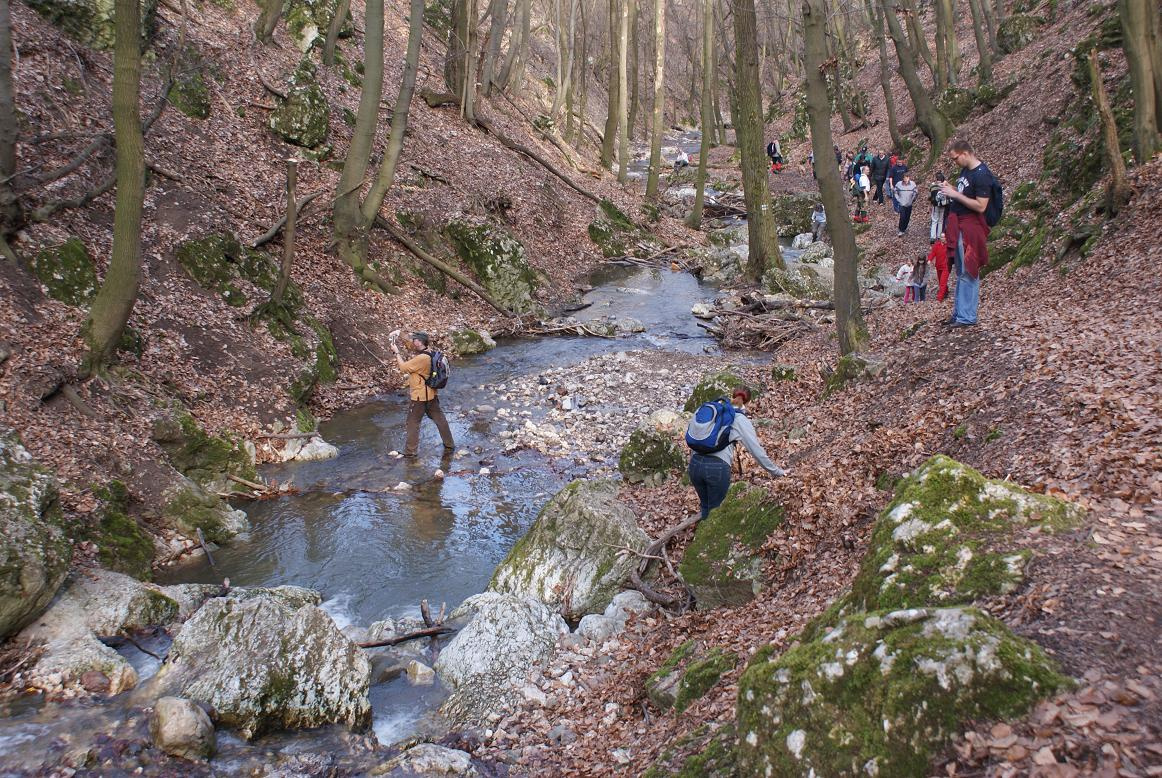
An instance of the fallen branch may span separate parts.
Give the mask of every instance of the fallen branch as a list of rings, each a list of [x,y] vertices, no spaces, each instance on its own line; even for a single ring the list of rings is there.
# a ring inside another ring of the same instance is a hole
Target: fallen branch
[[[394,646],[409,641],[426,637],[434,637],[456,631],[450,627],[442,626],[436,626],[420,630],[400,636],[380,641],[357,643],[357,646],[361,648],[373,648]]]
[[[285,225],[287,220],[287,215],[285,211],[282,216],[264,233],[249,244],[250,248],[258,248],[272,240]],[[321,190],[305,196],[298,202],[298,214],[300,218],[307,205],[325,192]]]
[[[524,155],[536,162],[572,189],[595,203],[600,204],[601,198],[579,186],[558,170],[548,161],[536,152],[512,140],[499,131],[492,122],[477,115],[477,124],[487,132],[497,138],[505,147]]]
[[[318,436],[316,432],[310,432],[306,433],[266,433],[257,435],[254,437],[261,439],[294,440],[299,439],[307,439]]]
[[[230,480],[260,492],[266,492],[269,487],[240,477],[227,472],[226,477]]]
[[[197,539],[211,566],[216,568],[216,565],[206,543],[202,529],[199,526],[196,530]]]
[[[374,224],[385,230],[408,249],[412,254],[472,291],[483,300],[499,312],[508,317],[518,317],[516,313],[506,308],[492,297],[484,288],[447,264],[428,253],[393,224],[377,214]]]
[[[288,99],[288,93],[271,84],[266,78],[259,67],[255,66],[255,71],[262,86],[268,91],[284,100]]]

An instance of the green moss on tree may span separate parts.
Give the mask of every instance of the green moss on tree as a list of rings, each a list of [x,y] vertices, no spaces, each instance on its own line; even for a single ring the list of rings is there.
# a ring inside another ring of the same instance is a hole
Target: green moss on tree
[[[50,297],[70,305],[81,306],[91,302],[96,293],[98,281],[94,263],[81,239],[73,236],[60,245],[42,248],[31,259],[32,269]]]

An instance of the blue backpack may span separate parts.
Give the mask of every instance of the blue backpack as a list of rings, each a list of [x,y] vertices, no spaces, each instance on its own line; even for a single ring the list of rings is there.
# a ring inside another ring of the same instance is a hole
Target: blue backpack
[[[737,413],[730,401],[724,397],[701,404],[688,424],[685,437],[687,445],[694,451],[701,454],[712,454],[722,450],[729,445],[731,428]]]

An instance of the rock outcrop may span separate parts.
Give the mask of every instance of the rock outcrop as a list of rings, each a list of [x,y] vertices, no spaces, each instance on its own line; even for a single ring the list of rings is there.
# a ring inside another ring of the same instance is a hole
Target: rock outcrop
[[[537,309],[533,295],[539,283],[537,273],[528,265],[523,244],[503,229],[489,224],[476,225],[453,220],[444,230],[461,260],[470,268],[493,299],[511,311],[525,313]]]
[[[59,507],[57,482],[48,471],[37,465],[12,431],[0,430],[0,640],[14,633],[42,612],[65,580],[73,546],[68,527]]]
[[[158,587],[143,583],[124,574],[98,569],[76,571],[52,606],[19,634],[20,640],[43,646],[43,653],[28,675],[30,684],[50,690],[88,685],[115,694],[135,687],[139,678],[132,666],[114,650],[101,642],[98,638],[119,636],[152,626],[167,624],[178,617],[179,605]],[[94,683],[90,673],[103,675],[99,683]]]
[[[694,594],[697,608],[703,610],[724,606],[736,606],[752,600],[763,587],[763,558],[760,551],[767,538],[783,520],[783,511],[776,505],[767,503],[766,491],[740,483],[732,486],[724,502],[698,525],[693,539],[687,548],[679,567],[679,572]]]
[[[644,551],[650,540],[638,526],[632,512],[617,499],[617,485],[610,481],[574,481],[555,495],[543,509],[525,536],[517,543],[498,567],[489,586],[489,591],[535,597],[571,620],[589,613],[601,613],[610,603],[638,559],[619,552],[622,547]]]
[[[673,471],[683,468],[686,464],[686,452],[675,441],[672,435],[658,429],[652,425],[645,425],[637,429],[632,433],[620,452],[618,466],[623,478],[630,483],[639,483],[644,481],[659,482],[663,480]]]
[[[313,727],[331,723],[342,723],[357,729],[370,724],[370,666],[365,656],[337,627],[326,613],[317,607],[318,594],[288,586],[285,590],[263,590],[208,600],[177,633],[162,669],[149,685],[150,694],[176,695],[211,705],[219,723],[237,729],[246,739],[272,729]]]
[[[535,599],[494,592],[486,592],[469,598],[451,614],[450,622],[465,624],[442,651],[434,667],[442,682],[453,691],[440,711],[456,724],[482,724],[499,720],[505,708],[514,705],[520,698],[519,690],[531,673],[545,665],[555,648],[559,637],[569,631],[566,624],[556,612]]]

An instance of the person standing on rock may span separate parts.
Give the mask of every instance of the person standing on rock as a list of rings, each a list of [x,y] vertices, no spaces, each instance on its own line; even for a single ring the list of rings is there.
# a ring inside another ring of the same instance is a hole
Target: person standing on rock
[[[994,185],[993,175],[985,163],[980,160],[967,140],[959,139],[951,144],[950,157],[960,168],[955,188],[946,181],[939,190],[951,200],[945,227],[946,242],[953,255],[953,262],[957,275],[953,316],[945,323],[952,328],[976,325],[979,301],[980,272],[988,263],[987,237],[990,231],[985,215]]]
[[[817,203],[814,207],[812,214],[812,242],[822,241],[826,225],[827,219],[823,203]]]
[[[423,332],[415,332],[410,335],[408,349],[416,354],[405,362],[396,343],[392,340],[391,347],[397,361],[397,367],[408,377],[410,402],[409,411],[406,422],[406,441],[404,457],[414,458],[417,454],[420,423],[425,414],[435,423],[441,437],[446,455],[454,450],[454,442],[448,423],[439,403],[437,390],[427,385],[426,380],[433,371],[433,356],[429,350],[429,335]]]
[[[707,518],[711,510],[721,505],[730,487],[732,475],[732,463],[735,445],[740,442],[768,473],[776,477],[786,476],[787,472],[772,462],[759,441],[752,423],[745,415],[745,407],[751,398],[751,392],[745,388],[738,388],[733,392],[731,403],[735,413],[728,435],[728,443],[721,449],[712,453],[693,453],[688,468],[688,474],[700,501],[701,520]],[[694,428],[700,423],[697,414],[688,429],[688,435],[695,434],[704,437],[708,429],[700,433]]]

